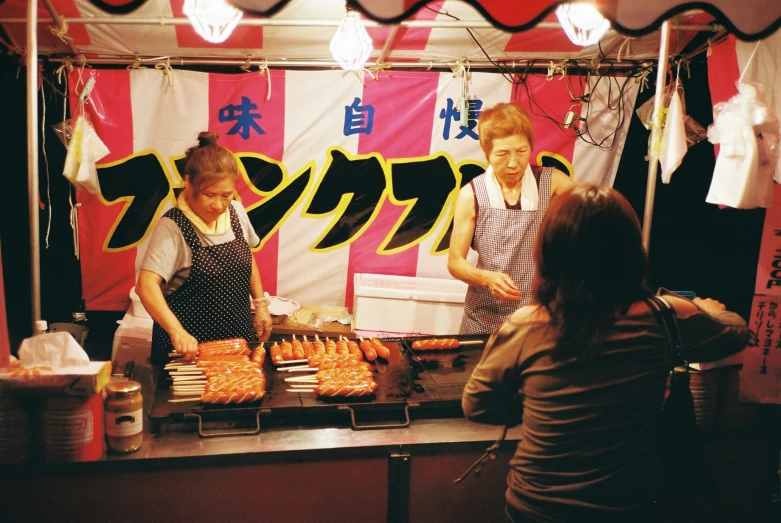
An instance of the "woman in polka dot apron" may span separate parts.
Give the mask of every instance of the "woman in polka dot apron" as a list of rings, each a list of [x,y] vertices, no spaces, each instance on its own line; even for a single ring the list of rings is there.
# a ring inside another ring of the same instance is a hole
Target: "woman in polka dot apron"
[[[532,254],[537,231],[552,196],[563,191],[573,183],[567,175],[555,169],[535,167],[529,164],[534,142],[534,133],[529,115],[518,105],[513,103],[500,103],[481,112],[478,125],[480,144],[486,156],[489,166],[487,171],[462,187],[457,198],[449,251],[448,270],[456,278],[468,284],[463,317],[460,329],[461,334],[489,334],[518,308],[529,303],[531,283],[534,273]],[[476,267],[466,260],[470,246],[478,253]]]
[[[164,363],[172,350],[189,358],[196,356],[198,343],[212,340],[241,337],[250,342],[269,339],[272,324],[258,269],[250,248],[258,246],[260,242],[243,207],[233,199],[239,167],[231,151],[217,143],[217,133],[201,132],[197,144],[186,152],[184,175],[185,186],[174,207],[163,216],[155,227],[144,257],[135,290],[153,320],[152,363]],[[254,318],[250,303],[250,295],[254,306]]]

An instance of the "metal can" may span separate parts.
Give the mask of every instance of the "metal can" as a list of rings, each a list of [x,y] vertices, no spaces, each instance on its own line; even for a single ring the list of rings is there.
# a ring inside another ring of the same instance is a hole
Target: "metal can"
[[[105,412],[105,425],[106,439],[109,450],[118,453],[128,453],[137,450],[143,442],[143,401],[140,383],[133,381],[117,381],[107,384],[106,389]]]
[[[94,461],[102,458],[104,454],[103,411],[103,400],[101,394],[95,394],[87,398],[73,397],[53,397],[46,400],[41,415],[41,428],[43,457],[46,462],[81,461]]]

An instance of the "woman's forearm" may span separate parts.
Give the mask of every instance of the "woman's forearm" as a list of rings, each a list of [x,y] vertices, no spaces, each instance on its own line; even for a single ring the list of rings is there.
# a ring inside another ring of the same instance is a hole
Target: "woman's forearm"
[[[136,291],[144,307],[152,319],[162,327],[169,335],[176,330],[183,328],[177,317],[171,310],[166,301],[159,284],[152,281],[142,281],[140,278],[136,287]]]

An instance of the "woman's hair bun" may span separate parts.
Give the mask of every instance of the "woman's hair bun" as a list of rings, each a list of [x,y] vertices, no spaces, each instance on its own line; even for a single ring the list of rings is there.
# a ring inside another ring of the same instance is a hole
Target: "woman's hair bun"
[[[198,144],[200,147],[204,147],[216,144],[219,136],[216,132],[207,131],[205,132],[200,132],[198,136]]]

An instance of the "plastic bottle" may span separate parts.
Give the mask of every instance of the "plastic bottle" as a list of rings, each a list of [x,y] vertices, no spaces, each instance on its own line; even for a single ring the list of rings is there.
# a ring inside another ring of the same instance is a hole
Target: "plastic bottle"
[[[36,321],[35,322],[35,329],[33,335],[37,335],[44,334],[48,332],[48,324],[46,320],[38,320]]]

